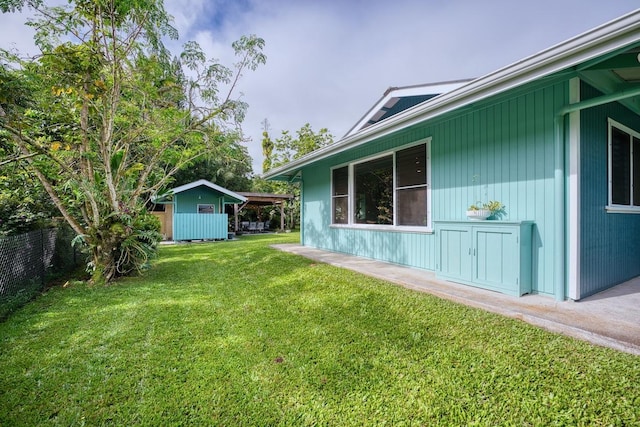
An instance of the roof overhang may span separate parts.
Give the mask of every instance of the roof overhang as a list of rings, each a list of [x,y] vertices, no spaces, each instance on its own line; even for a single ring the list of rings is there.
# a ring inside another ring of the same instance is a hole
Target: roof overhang
[[[295,196],[291,194],[276,194],[270,193],[248,192],[240,192],[241,195],[247,198],[247,204],[250,205],[260,206],[281,205],[285,201],[292,200]]]
[[[166,198],[166,196],[176,194],[190,190],[200,186],[204,186],[222,194],[225,196],[225,204],[240,203],[247,202],[247,198],[244,196],[222,187],[204,179],[201,179],[196,181],[176,187],[172,189],[168,190],[169,191],[161,196]]]
[[[363,116],[344,136],[347,137],[355,134],[366,127],[376,123],[388,112],[393,109],[397,102],[404,98],[417,97],[427,97],[432,98],[460,87],[473,80],[469,79],[467,80],[461,80],[400,87],[391,87],[387,89],[383,95],[373,107],[368,111]]]
[[[294,181],[300,173],[302,168],[312,163],[329,157],[408,127],[443,115],[542,78],[567,70],[575,72],[575,67],[614,53],[623,48],[640,44],[640,9],[632,12],[561,43],[470,82],[398,114],[345,137],[335,143],[310,153],[294,161],[263,174],[264,179]]]

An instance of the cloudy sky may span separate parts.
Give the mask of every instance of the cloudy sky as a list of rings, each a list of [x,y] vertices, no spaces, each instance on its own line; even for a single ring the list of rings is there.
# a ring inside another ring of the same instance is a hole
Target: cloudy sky
[[[638,0],[393,0],[165,0],[166,9],[173,15],[180,34],[180,44],[191,39],[199,42],[208,55],[230,65],[233,61],[231,43],[242,35],[256,34],[266,40],[267,64],[243,77],[240,89],[250,108],[243,126],[256,173],[261,173],[262,155],[260,145],[263,120],[268,119],[271,137],[278,137],[283,129],[294,132],[308,122],[315,131],[325,126],[338,140],[377,101],[388,87],[410,85],[479,77],[549,47],[638,8]],[[35,53],[30,41],[32,36],[21,15],[0,14],[0,47],[12,47]]]

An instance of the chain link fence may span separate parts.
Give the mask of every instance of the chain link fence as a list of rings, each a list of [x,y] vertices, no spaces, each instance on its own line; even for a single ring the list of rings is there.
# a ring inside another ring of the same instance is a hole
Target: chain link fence
[[[62,227],[38,230],[14,236],[5,237],[0,239],[0,319],[6,317],[11,311],[29,301],[34,295],[45,287],[47,281],[58,275],[62,275],[74,269],[84,261],[83,256],[70,244],[75,234],[68,228]]]

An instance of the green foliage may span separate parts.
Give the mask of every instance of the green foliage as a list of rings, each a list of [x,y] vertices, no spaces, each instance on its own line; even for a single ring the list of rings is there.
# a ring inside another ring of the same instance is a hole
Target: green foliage
[[[50,199],[38,181],[29,175],[21,168],[14,164],[8,164],[0,168],[0,236],[15,235],[49,226],[57,211]]]
[[[272,159],[274,144],[270,137],[267,129],[265,129],[262,134],[263,137],[262,142],[263,162],[262,169],[263,173],[264,173],[271,169],[272,165]],[[265,127],[267,127],[268,123],[265,118]]]
[[[271,167],[278,167],[297,159],[311,152],[329,145],[333,143],[333,135],[325,128],[320,129],[316,134],[309,123],[306,123],[303,127],[296,131],[296,137],[293,137],[289,131],[282,131],[281,137],[277,138],[273,143],[272,156],[270,159]]]
[[[0,326],[0,425],[314,425],[573,426],[639,425],[640,419],[640,365],[637,357],[548,332],[517,320],[466,307],[325,264],[270,249],[271,244],[296,242],[298,233],[243,237],[240,241],[164,246],[151,271],[111,287],[89,287],[80,283],[48,292],[16,313]]]
[[[490,211],[492,217],[498,219],[506,215],[506,206],[498,201],[490,201],[482,203],[478,201],[468,207],[468,211],[476,211],[484,209]]]
[[[240,125],[247,105],[232,96],[242,73],[265,63],[264,40],[254,36],[245,36],[232,45],[238,60],[231,68],[206,58],[196,42],[188,42],[181,57],[172,59],[162,43],[164,37],[178,37],[161,0],[72,0],[63,6],[49,7],[39,2],[0,0],[0,10],[15,10],[28,6],[36,10],[36,18],[28,23],[36,29],[35,42],[43,54],[32,60],[22,60],[5,52],[0,55],[3,66],[0,76],[0,148],[37,178],[57,209],[90,249],[95,281],[108,282],[121,274],[140,269],[155,248],[151,231],[136,228],[146,221],[142,209],[155,192],[167,187],[176,172],[200,158],[245,163],[247,155],[239,145]],[[230,90],[221,95],[220,86],[230,86]],[[245,173],[238,165],[238,176]]]
[[[263,173],[272,168],[278,167],[297,159],[311,152],[329,145],[333,143],[333,135],[324,127],[316,134],[308,123],[296,132],[295,139],[288,130],[282,131],[282,135],[273,142],[268,133],[268,122],[265,121],[265,129],[262,143],[265,159],[263,163]],[[254,185],[254,191],[270,192],[280,194],[294,194],[294,200],[284,202],[287,228],[294,229],[300,217],[300,187],[296,184],[281,182],[267,182],[263,180],[255,180]]]
[[[252,170],[251,159],[245,146],[240,143],[238,135],[234,134],[220,135],[214,152],[198,158],[175,173],[171,186],[178,186],[202,179],[206,179],[232,191],[248,191],[251,187],[251,177]]]

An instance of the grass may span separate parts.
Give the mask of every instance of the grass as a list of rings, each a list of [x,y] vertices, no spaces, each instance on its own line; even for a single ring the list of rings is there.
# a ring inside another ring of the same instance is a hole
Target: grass
[[[142,277],[126,279],[110,287],[91,288],[79,282],[67,288],[55,288],[16,312],[0,326],[0,426],[70,425],[257,425],[540,425],[640,425],[640,361],[637,357],[546,332],[521,322],[445,301],[354,273],[270,249],[268,244],[295,241],[298,235],[247,236],[237,241],[164,247],[153,268]]]

